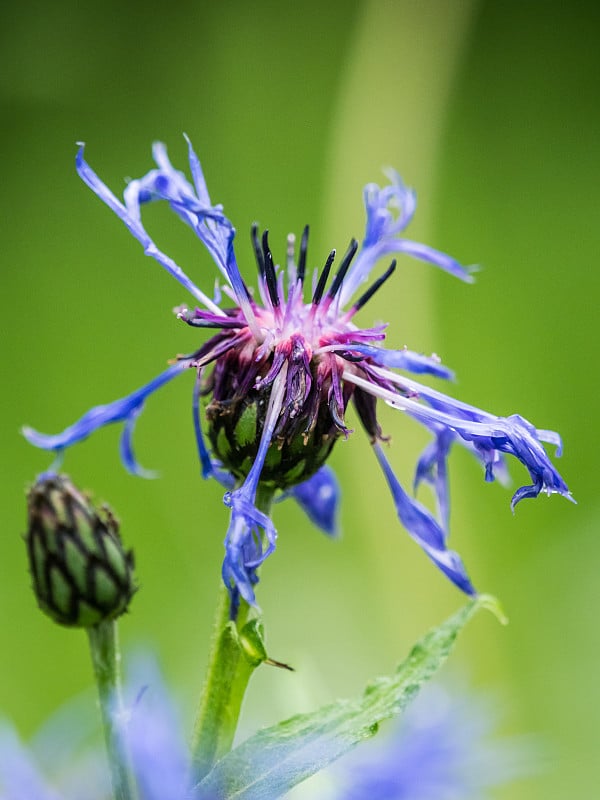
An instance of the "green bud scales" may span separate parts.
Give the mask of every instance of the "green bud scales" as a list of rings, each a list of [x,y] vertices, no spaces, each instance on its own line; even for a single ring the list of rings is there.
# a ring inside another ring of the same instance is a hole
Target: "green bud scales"
[[[324,405],[310,425],[305,415],[300,415],[286,425],[282,431],[277,431],[268,449],[260,479],[262,484],[284,490],[304,481],[312,475],[325,463],[339,435],[334,427]],[[270,391],[252,390],[244,397],[233,401],[220,402],[213,399],[205,410],[209,425],[208,434],[214,453],[228,470],[239,480],[245,479],[256,457],[261,438]]]
[[[107,507],[96,509],[87,496],[78,491],[65,475],[49,474],[40,478],[28,492],[28,530],[25,537],[34,592],[41,609],[59,624],[78,627],[91,627],[105,620],[113,619],[125,611],[135,590],[133,575],[133,553],[123,549],[116,519]]]

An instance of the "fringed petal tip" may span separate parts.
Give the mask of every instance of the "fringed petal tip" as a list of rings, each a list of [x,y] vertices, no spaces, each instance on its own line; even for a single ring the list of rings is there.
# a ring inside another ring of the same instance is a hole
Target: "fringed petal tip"
[[[258,581],[257,569],[274,550],[277,537],[277,532],[270,518],[256,507],[248,498],[246,490],[244,486],[239,490],[225,493],[224,502],[231,510],[231,519],[225,540],[225,557],[222,569],[223,579],[234,603],[236,591],[250,605],[257,607],[256,599],[253,587]],[[267,543],[265,548],[262,532]]]
[[[555,486],[533,484],[520,487],[513,495],[511,502],[511,510],[514,513],[518,504],[525,499],[536,498],[543,493],[549,497],[552,495],[557,494],[563,497],[573,504],[578,504],[566,484],[561,487]]]
[[[419,545],[434,564],[462,591],[468,595],[474,595],[476,591],[468,575],[459,555],[446,547],[446,533],[440,524],[433,516],[429,510],[418,501],[407,494],[396,477],[380,445],[376,444],[374,450],[391,492],[398,518],[409,534]]]
[[[146,477],[155,477],[138,465],[133,453],[132,438],[135,422],[142,411],[147,397],[178,375],[189,365],[190,360],[183,360],[173,365],[148,383],[129,395],[106,405],[95,406],[74,423],[58,434],[53,435],[43,434],[28,426],[22,427],[22,433],[29,442],[40,449],[54,451],[62,456],[64,450],[85,439],[96,430],[109,424],[119,422],[125,423],[120,445],[120,451],[124,466],[130,473]]]

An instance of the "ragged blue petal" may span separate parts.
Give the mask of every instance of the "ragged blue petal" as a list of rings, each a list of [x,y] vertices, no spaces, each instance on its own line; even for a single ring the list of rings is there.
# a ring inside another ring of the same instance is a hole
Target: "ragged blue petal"
[[[449,526],[449,489],[447,463],[448,454],[454,439],[454,433],[450,430],[441,426],[436,427],[434,440],[423,452],[417,464],[413,486],[415,494],[422,480],[428,482],[432,487],[435,493],[439,516],[443,530],[447,533]]]
[[[198,374],[194,386],[192,407],[193,421],[198,453],[201,466],[202,478],[207,479],[211,477],[216,479],[221,485],[230,490],[234,488],[235,482],[234,476],[223,468],[219,461],[211,457],[208,449],[205,443],[201,424],[199,403],[200,401],[201,379],[201,375]]]
[[[291,489],[289,493],[297,502],[314,524],[329,536],[335,537],[339,536],[338,523],[338,511],[340,495],[339,485],[334,472],[329,466],[325,465],[318,470],[312,477]]]
[[[221,272],[231,285],[240,304],[245,304],[248,294],[238,268],[233,247],[235,230],[231,222],[224,214],[221,206],[211,204],[199,161],[188,140],[190,162],[195,183],[199,188],[199,192],[187,179],[184,174],[173,167],[168,157],[165,145],[161,143],[154,143],[153,153],[158,169],[152,170],[142,177],[130,182],[124,195],[127,208],[132,216],[140,221],[140,204],[157,200],[167,201],[175,213],[187,224],[191,227],[210,253]]]
[[[391,406],[399,408],[432,430],[446,428],[458,436],[474,450],[485,465],[487,481],[492,479],[497,465],[502,471],[503,463],[498,455],[505,454],[515,457],[527,468],[533,483],[517,491],[512,500],[513,508],[523,498],[536,496],[543,491],[549,494],[559,493],[574,503],[567,485],[550,460],[542,444],[545,441],[560,447],[560,436],[550,431],[537,429],[527,420],[519,415],[498,417],[407,378],[400,377],[390,372],[379,371],[378,374],[399,385],[406,397],[382,387],[375,387],[370,383],[344,372],[345,377],[370,392],[383,399]]]
[[[76,156],[76,167],[79,175],[86,184],[124,223],[132,235],[142,244],[145,254],[152,257],[157,261],[198,300],[204,305],[217,313],[221,313],[219,308],[194,284],[177,264],[157,247],[141,223],[139,208],[123,205],[91,168],[84,159],[84,148],[82,144]],[[134,189],[130,189],[127,195],[130,200],[134,194]],[[150,192],[146,191],[145,195],[149,196]]]
[[[493,478],[495,466],[498,462],[498,454],[503,453],[516,457],[527,469],[532,479],[532,485],[520,488],[513,497],[512,507],[526,497],[535,497],[543,491],[549,494],[558,493],[572,500],[568,487],[550,460],[542,444],[541,436],[553,443],[557,441],[556,435],[545,431],[539,431],[529,422],[518,414],[507,417],[497,417],[423,387],[419,395],[433,408],[411,411],[411,415],[427,424],[433,419],[451,429],[472,446],[486,466],[486,480]]]
[[[429,374],[447,380],[454,380],[454,372],[443,365],[437,356],[427,356],[412,351],[406,348],[398,350],[390,350],[372,345],[350,343],[347,348],[348,351],[360,353],[371,358],[378,364],[388,367],[405,370],[417,374]]]
[[[394,474],[380,446],[376,444],[374,449],[392,494],[398,517],[411,536],[422,548],[429,557],[452,582],[465,593],[472,595],[476,593],[458,554],[446,548],[445,541],[445,534],[440,525],[423,505],[407,494]]]
[[[30,443],[42,449],[54,451],[61,451],[86,438],[97,429],[113,422],[127,421],[121,448],[121,453],[125,467],[131,472],[141,474],[134,458],[130,438],[134,421],[148,396],[188,368],[190,363],[187,359],[176,363],[147,384],[126,397],[105,405],[97,406],[89,410],[83,417],[60,433],[53,435],[43,434],[29,427],[24,427],[21,432]]]
[[[414,193],[405,187],[397,174],[389,173],[391,184],[381,188],[375,184],[366,185],[364,192],[365,209],[367,216],[365,234],[359,254],[347,275],[340,296],[340,306],[346,305],[356,290],[368,279],[373,268],[382,257],[394,253],[403,253],[435,265],[464,281],[471,282],[472,278],[469,272],[459,262],[447,255],[433,248],[399,237],[412,218],[416,203]]]
[[[132,438],[137,418],[143,410],[143,403],[132,412],[126,420],[120,441],[120,453],[122,462],[130,473],[148,479],[157,477],[157,473],[153,471],[144,469],[136,460],[133,449]]]
[[[253,587],[258,581],[257,569],[274,550],[277,537],[277,532],[270,518],[255,507],[254,503],[248,499],[247,492],[243,486],[241,489],[226,494],[225,499],[226,504],[231,507],[231,520],[225,540],[225,557],[222,571],[223,579],[233,598],[237,591],[251,605],[257,605]]]

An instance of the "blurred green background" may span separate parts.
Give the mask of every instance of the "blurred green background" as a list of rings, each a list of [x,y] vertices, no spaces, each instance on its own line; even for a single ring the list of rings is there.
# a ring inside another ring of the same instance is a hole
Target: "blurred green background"
[[[175,321],[170,309],[188,298],[78,179],[74,167],[75,141],[84,140],[91,165],[115,191],[150,168],[150,142],[165,140],[175,164],[186,165],[182,131],[189,133],[202,160],[211,193],[238,227],[238,259],[249,278],[254,271],[247,232],[253,219],[270,226],[273,249],[281,254],[286,233],[311,222],[315,261],[363,230],[361,187],[390,163],[418,190],[419,207],[409,235],[484,267],[471,287],[410,259],[360,317],[364,324],[391,318],[389,344],[439,354],[459,375],[451,393],[498,414],[518,413],[563,435],[566,450],[559,466],[580,505],[543,497],[509,512],[510,491],[485,483],[476,464],[462,451],[452,461],[452,539],[478,588],[499,595],[512,622],[505,630],[484,614],[464,633],[450,667],[501,696],[506,733],[536,732],[547,745],[544,771],[497,793],[498,798],[592,798],[600,778],[596,751],[600,719],[598,589],[600,503],[597,491],[597,370],[600,225],[600,7],[590,2],[362,2],[228,3],[179,2],[160,5],[104,2],[28,2],[4,10],[0,39],[2,290],[2,497],[0,710],[28,736],[57,705],[92,682],[84,634],[56,628],[34,607],[20,534],[25,529],[24,485],[49,464],[46,455],[28,446],[17,431],[24,422],[51,433],[63,429],[91,406],[127,394],[163,369],[168,357],[195,347],[195,333]],[[358,690],[371,675],[388,671],[422,632],[447,616],[464,601],[401,530],[366,440],[359,430],[332,455],[344,492],[341,541],[321,537],[290,502],[276,508],[279,546],[263,570],[259,592],[272,656],[295,664],[296,675],[261,669],[252,682],[243,724],[245,730]],[[191,382],[185,376],[152,398],[136,428],[139,461],[162,472],[152,483],[128,476],[117,459],[118,429],[107,429],[68,453],[65,471],[116,507],[127,543],[135,548],[141,589],[120,628],[125,650],[148,643],[158,650],[168,678],[188,699],[200,686],[228,519],[220,488],[199,479],[190,415]],[[146,218],[156,240],[209,292],[217,273],[204,249],[162,208],[152,208]],[[382,415],[394,465],[407,483],[425,438],[411,421],[386,409]],[[515,482],[526,477],[514,463]]]

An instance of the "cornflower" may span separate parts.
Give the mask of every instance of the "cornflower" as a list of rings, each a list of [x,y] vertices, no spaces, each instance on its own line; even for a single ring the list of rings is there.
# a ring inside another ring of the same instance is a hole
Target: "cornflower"
[[[233,247],[236,231],[220,204],[212,204],[199,161],[188,139],[191,182],[172,166],[163,143],[153,145],[156,168],[127,185],[122,203],[87,164],[82,145],[75,160],[79,176],[120,219],[151,256],[188,290],[198,305],[175,308],[178,318],[192,328],[216,329],[217,333],[189,355],[179,356],[169,368],[128,397],[95,407],[61,433],[50,436],[25,427],[23,433],[32,444],[59,454],[107,423],[125,422],[120,447],[123,464],[132,473],[147,475],[135,459],[132,443],[134,424],[150,394],[187,370],[195,374],[192,403],[194,426],[203,477],[216,477],[227,489],[224,500],[232,513],[225,541],[223,579],[232,597],[232,615],[241,597],[253,605],[259,567],[274,549],[277,533],[267,510],[274,495],[281,491],[295,497],[317,525],[328,534],[335,533],[339,491],[335,476],[325,462],[338,438],[351,434],[344,417],[352,401],[386,479],[400,521],[433,562],[467,595],[476,592],[459,556],[447,547],[449,513],[447,461],[452,444],[458,440],[482,462],[488,482],[505,471],[504,455],[517,457],[532,479],[513,494],[512,506],[543,491],[571,497],[567,486],[550,461],[542,442],[555,445],[560,456],[561,438],[552,431],[538,429],[521,416],[499,417],[454,399],[397,371],[452,379],[452,373],[434,356],[428,357],[407,349],[382,348],[387,324],[359,328],[355,317],[396,269],[396,260],[358,296],[380,258],[402,253],[432,264],[465,282],[473,280],[469,272],[450,256],[401,236],[415,212],[416,197],[395,172],[388,172],[388,186],[365,186],[366,229],[361,245],[353,238],[330,282],[336,252],[332,249],[322,269],[307,273],[309,227],[305,227],[297,250],[294,235],[288,237],[284,267],[275,264],[267,232],[252,226],[251,234],[258,270],[258,293],[251,292],[241,275]],[[199,289],[177,264],[157,247],[142,223],[141,206],[161,199],[191,228],[209,251],[225,283],[213,299]],[[376,409],[377,399],[406,413],[433,433],[433,440],[418,460],[413,490],[425,481],[433,487],[437,509],[435,515],[402,487],[384,454]],[[200,418],[200,397],[206,396],[207,445]]]
[[[496,729],[499,716],[490,696],[463,689],[451,691],[433,684],[420,693],[401,718],[394,721],[390,728],[342,759],[330,772],[337,777],[338,788],[333,792],[332,800],[457,800],[482,799],[490,796],[490,791],[519,777],[529,776],[540,769],[542,756],[541,742],[529,735],[497,736]]]

